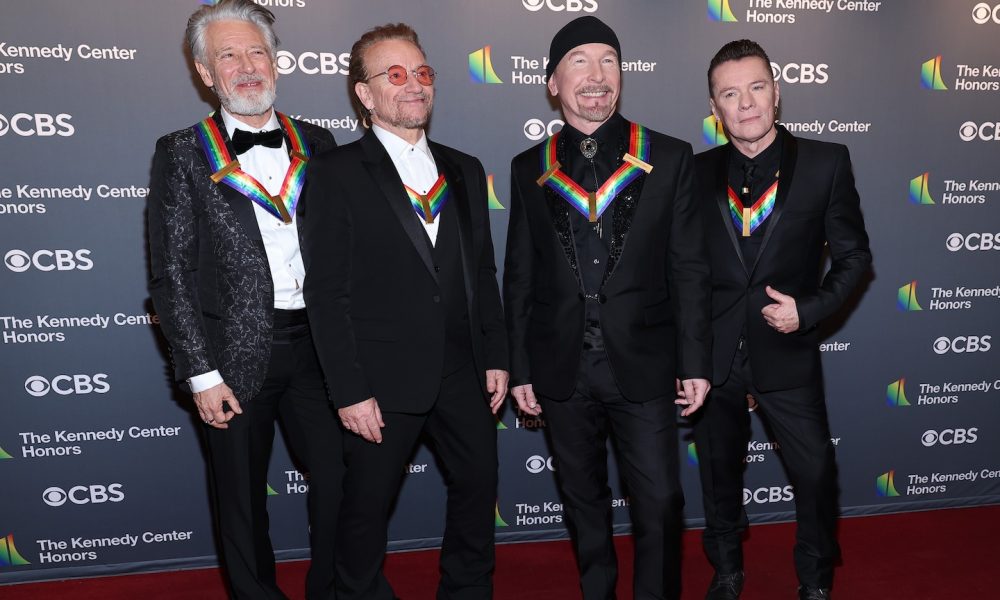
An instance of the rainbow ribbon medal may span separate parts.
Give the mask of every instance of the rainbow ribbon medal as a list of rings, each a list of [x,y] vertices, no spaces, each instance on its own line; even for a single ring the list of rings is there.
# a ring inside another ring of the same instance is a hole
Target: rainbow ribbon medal
[[[281,113],[276,113],[280,123],[291,144],[290,163],[278,196],[271,196],[263,185],[251,176],[241,170],[239,162],[233,158],[215,121],[209,117],[194,126],[194,130],[202,146],[213,172],[211,178],[214,183],[223,183],[249,199],[286,224],[290,224],[303,187],[309,151],[298,126],[288,117]]]
[[[732,188],[728,186],[728,200],[732,219],[737,229],[741,231],[743,237],[749,237],[771,213],[773,210],[777,193],[778,181],[776,180],[757,200],[752,207],[744,207],[742,201]]]
[[[624,189],[644,172],[649,173],[653,168],[647,161],[649,157],[649,138],[647,129],[636,123],[630,123],[629,150],[623,157],[623,163],[600,187],[596,192],[588,192],[563,172],[557,158],[557,141],[559,132],[550,137],[542,147],[542,176],[535,182],[541,187],[547,186],[565,199],[573,207],[591,222],[596,222],[617,196]]]
[[[441,211],[447,200],[449,195],[448,185],[443,175],[440,175],[426,195],[421,195],[409,187],[404,184],[405,189],[416,214],[428,224],[432,224]]]

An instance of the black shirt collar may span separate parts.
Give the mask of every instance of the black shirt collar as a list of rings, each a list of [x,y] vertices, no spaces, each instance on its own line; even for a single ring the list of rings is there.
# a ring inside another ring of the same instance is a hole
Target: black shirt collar
[[[741,169],[743,164],[752,160],[767,173],[773,174],[777,172],[780,165],[782,139],[783,135],[780,128],[775,127],[777,134],[773,142],[765,149],[752,159],[747,157],[743,154],[733,145],[730,154],[731,165]]]

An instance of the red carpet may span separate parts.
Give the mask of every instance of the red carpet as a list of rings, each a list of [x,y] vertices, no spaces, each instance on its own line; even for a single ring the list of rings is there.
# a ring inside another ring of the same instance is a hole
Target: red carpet
[[[1000,575],[996,572],[1000,553],[1000,506],[845,519],[839,525],[844,564],[837,569],[834,596],[839,600],[958,600],[1000,597]],[[220,600],[226,598],[217,569],[198,570],[15,585],[0,588],[2,600],[88,600],[151,599]],[[555,542],[499,545],[497,549],[496,600],[558,600],[580,598],[569,542]],[[794,530],[790,524],[756,525],[745,545],[747,578],[744,600],[768,600],[793,599],[796,584],[791,557]],[[399,596],[405,600],[433,599],[437,576],[437,551],[394,553],[387,558],[386,572]],[[699,546],[700,531],[690,531],[684,535],[684,600],[701,600],[711,574]],[[303,599],[303,581],[307,563],[301,561],[279,564],[279,583],[293,600]],[[629,537],[616,538],[622,570],[618,588],[619,599],[631,598],[630,568],[631,546]]]

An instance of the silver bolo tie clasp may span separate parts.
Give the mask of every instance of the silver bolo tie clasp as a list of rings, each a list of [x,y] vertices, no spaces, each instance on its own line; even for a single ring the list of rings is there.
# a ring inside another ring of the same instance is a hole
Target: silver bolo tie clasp
[[[589,160],[594,158],[597,152],[598,144],[594,138],[588,137],[580,141],[580,150],[583,156]]]

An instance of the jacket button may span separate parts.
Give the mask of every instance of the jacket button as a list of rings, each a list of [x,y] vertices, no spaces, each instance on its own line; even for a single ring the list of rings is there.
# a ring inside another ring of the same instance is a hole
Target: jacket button
[[[434,270],[437,274],[437,272],[440,272],[440,267],[436,265],[434,266]]]
[[[586,297],[584,293],[579,291],[577,295],[579,300],[584,301],[585,301]]]
[[[434,303],[440,303],[441,299],[442,298],[438,295],[434,295],[432,299]]]
[[[601,305],[602,304],[606,303],[607,298],[606,297],[604,294],[598,294],[598,301]]]

